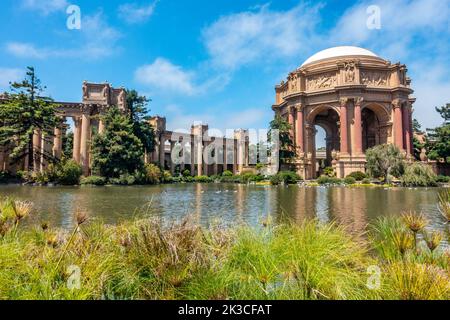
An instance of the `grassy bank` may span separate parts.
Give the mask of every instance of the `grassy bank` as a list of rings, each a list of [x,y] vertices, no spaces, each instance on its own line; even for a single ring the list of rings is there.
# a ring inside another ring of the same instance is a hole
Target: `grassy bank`
[[[138,219],[113,226],[90,220],[81,213],[75,217],[76,225],[73,230],[66,231],[55,229],[45,224],[31,228],[22,226],[22,222],[33,210],[29,203],[8,200],[1,202],[0,243],[0,299],[450,299],[450,254],[439,244],[448,235],[424,232],[426,222],[421,215],[405,214],[402,218],[381,220],[368,228],[368,233],[363,235],[351,235],[341,226],[308,221],[298,224],[273,225],[270,221],[263,221],[260,227],[237,226],[232,228],[212,227],[205,229],[190,220],[163,226],[155,219]],[[80,271],[80,283],[77,284],[76,270]]]

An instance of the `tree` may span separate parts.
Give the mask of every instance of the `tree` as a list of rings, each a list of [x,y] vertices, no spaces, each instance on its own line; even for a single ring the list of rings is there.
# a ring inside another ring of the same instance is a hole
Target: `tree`
[[[110,178],[116,178],[126,174],[134,174],[138,171],[142,170],[144,166],[143,159],[143,144],[133,132],[133,124],[129,116],[119,111],[118,107],[111,107],[106,114],[102,117],[105,124],[105,131],[101,134],[96,134],[92,141],[93,170],[95,174]]]
[[[70,131],[62,137],[63,155],[64,158],[67,159],[71,159],[73,155],[73,151],[74,133],[71,131]]]
[[[55,111],[56,106],[52,99],[43,95],[45,88],[36,76],[35,71],[33,67],[27,67],[27,71],[25,79],[20,82],[15,82],[11,84],[11,91],[0,105],[0,120],[1,124],[0,131],[0,146],[3,146],[10,154],[12,161],[16,162],[28,157],[28,168],[30,171],[39,169],[34,167],[34,158],[42,156],[48,160],[54,160],[52,154],[43,152],[42,149],[33,149],[33,137],[35,130],[40,130],[44,137],[50,142],[50,138],[54,132],[54,128],[57,122]]]
[[[128,112],[129,118],[132,123],[133,127],[133,133],[141,142],[147,153],[148,152],[153,152],[155,147],[155,136],[154,131],[149,122],[149,117],[148,112],[147,105],[151,100],[146,98],[145,96],[140,96],[136,90],[127,90],[127,102]]]
[[[436,110],[441,116],[444,120],[444,123],[440,126],[434,129],[427,129],[427,140],[426,147],[428,151],[428,157],[434,160],[441,159],[445,159],[450,164],[450,102],[440,108],[436,108]]]
[[[292,126],[284,119],[281,116],[277,115],[274,120],[270,121],[270,127],[268,135],[268,141],[271,142],[272,133],[274,133],[274,130],[278,130],[279,134],[279,153],[280,165],[288,163],[295,155],[294,150],[294,144],[291,135]]]
[[[420,135],[424,136],[424,134],[422,130],[421,131],[422,126],[421,125],[417,119],[413,119],[413,149],[414,157],[416,160],[420,160],[420,156],[423,148],[427,147],[426,146],[424,141],[419,140],[418,135]]]
[[[384,145],[379,145],[367,150],[366,152],[367,170],[372,177],[385,179],[389,184],[390,180],[390,177],[393,176],[399,177],[403,174],[405,165],[404,162],[404,157],[401,152],[399,148],[391,144],[382,144]]]

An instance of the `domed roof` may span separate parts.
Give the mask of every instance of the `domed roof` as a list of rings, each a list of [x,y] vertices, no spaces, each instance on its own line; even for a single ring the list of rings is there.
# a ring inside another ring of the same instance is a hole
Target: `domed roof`
[[[339,57],[350,56],[361,56],[380,57],[368,50],[363,48],[352,46],[338,46],[323,50],[315,54],[306,60],[302,65],[302,67],[308,64],[322,60],[327,59]]]

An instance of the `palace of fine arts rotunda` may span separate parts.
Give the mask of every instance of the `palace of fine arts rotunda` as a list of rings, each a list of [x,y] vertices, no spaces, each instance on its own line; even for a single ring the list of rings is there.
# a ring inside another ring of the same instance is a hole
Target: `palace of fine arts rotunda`
[[[403,150],[407,157],[411,157],[412,149],[412,106],[415,100],[412,96],[411,81],[407,76],[407,67],[400,63],[392,63],[363,48],[348,46],[342,46],[327,49],[314,54],[297,69],[289,73],[287,79],[276,86],[276,101],[272,108],[276,115],[283,117],[291,126],[291,135],[295,145],[295,158],[291,164],[301,176],[307,179],[315,178],[318,174],[316,149],[316,125],[324,129],[326,136],[326,151],[324,165],[333,167],[338,177],[342,178],[355,171],[365,171],[365,151],[375,145],[391,143]]]

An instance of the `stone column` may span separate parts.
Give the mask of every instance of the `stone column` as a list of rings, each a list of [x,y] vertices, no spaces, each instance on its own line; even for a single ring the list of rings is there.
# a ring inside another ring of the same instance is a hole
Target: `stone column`
[[[191,146],[190,153],[191,161],[190,168],[191,176],[194,176],[195,174],[195,163],[196,165],[195,156],[195,140],[194,142],[195,137],[193,136],[191,136],[191,140],[190,144]]]
[[[350,153],[349,152],[348,145],[348,125],[347,112],[347,108],[348,98],[341,98],[340,101],[341,106],[340,109],[340,136],[341,144],[340,149],[341,153],[346,154]]]
[[[35,131],[34,129],[33,140],[33,169],[34,171],[38,171],[40,170],[41,162],[41,150],[42,136],[41,131],[40,129],[36,129]]]
[[[404,149],[403,142],[403,127],[402,120],[403,122],[402,115],[402,105],[401,101],[398,99],[393,101],[394,115],[394,143],[398,148],[402,150]]]
[[[402,110],[403,119],[404,137],[404,146],[408,155],[411,155],[411,138],[412,136],[410,124],[410,117],[409,104],[405,103]]]
[[[170,141],[170,166],[171,174],[174,175],[175,173],[176,164],[174,162],[172,158],[172,153],[175,148],[176,148],[176,144],[175,141]]]
[[[79,118],[74,117],[73,119],[74,125],[74,138],[73,147],[73,158],[79,165],[80,163],[80,155],[81,135],[81,119]]]
[[[298,105],[296,109],[297,113],[296,130],[296,145],[297,149],[299,152],[303,152],[304,148],[304,126],[303,111],[303,107],[300,103],[300,105]]]
[[[228,170],[228,166],[227,151],[227,140],[225,137],[223,140],[223,168],[222,173],[227,170]]]
[[[101,119],[99,119],[98,126],[98,132],[99,134],[103,134],[105,130],[105,128],[104,121]]]
[[[295,123],[294,116],[295,108],[291,106],[289,107],[288,108],[288,123],[289,123],[291,128],[290,129],[290,135],[293,142],[295,143],[295,136],[294,132],[295,128]]]
[[[160,166],[164,171],[165,167],[165,138],[163,134],[161,134],[159,141],[159,164]]]
[[[237,152],[238,146],[237,147],[238,141],[234,137],[233,142],[234,140],[233,145],[233,174],[236,175],[238,170],[238,156]]]
[[[354,112],[354,131],[355,153],[358,154],[362,154],[363,150],[362,149],[362,126],[361,109],[361,105],[363,101],[363,98],[357,98],[355,99]]]
[[[80,160],[82,168],[82,171],[84,176],[88,176],[89,174],[89,143],[91,126],[90,121],[90,116],[87,112],[82,115],[81,135],[80,148]]]
[[[202,136],[197,135],[196,137],[195,135],[196,145],[196,150],[197,172],[197,176],[199,176],[203,175],[203,145]]]
[[[62,155],[62,129],[60,126],[56,126],[54,130],[53,152],[53,156],[57,159],[61,159]]]

